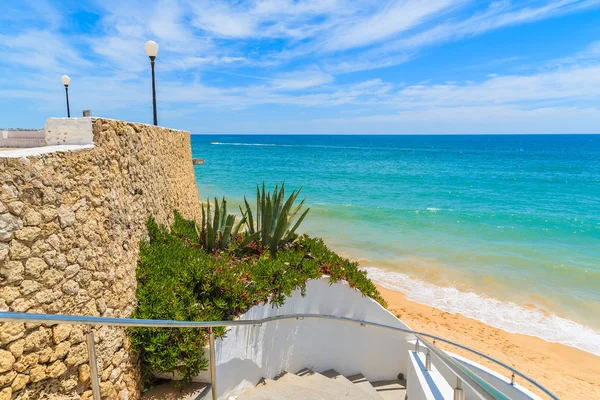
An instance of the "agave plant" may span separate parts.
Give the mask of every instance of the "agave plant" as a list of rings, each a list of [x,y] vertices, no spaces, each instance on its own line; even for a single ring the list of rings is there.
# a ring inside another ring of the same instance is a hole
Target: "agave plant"
[[[196,232],[200,241],[207,252],[211,252],[215,249],[224,250],[229,246],[230,241],[235,240],[242,226],[247,221],[244,216],[235,225],[235,215],[231,214],[227,215],[227,203],[224,196],[220,204],[215,196],[214,201],[214,215],[211,215],[211,207],[210,200],[207,201],[206,206],[202,205],[201,220],[200,228],[196,224]]]
[[[247,229],[248,235],[245,240],[256,240],[262,243],[262,245],[268,247],[273,257],[279,249],[291,241],[296,230],[304,219],[310,208],[308,208],[296,219],[305,202],[305,198],[292,211],[292,208],[301,190],[293,191],[287,200],[284,201],[285,197],[284,183],[280,189],[276,183],[273,193],[267,192],[263,181],[262,190],[257,186],[256,222],[254,218],[251,207],[246,198],[244,198],[245,207],[245,211],[240,207]]]

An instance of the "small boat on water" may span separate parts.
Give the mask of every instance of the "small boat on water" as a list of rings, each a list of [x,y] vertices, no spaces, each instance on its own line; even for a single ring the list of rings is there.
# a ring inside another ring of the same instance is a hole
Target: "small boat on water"
[[[215,141],[211,141],[211,144],[216,145],[214,144],[218,144],[219,143]]]

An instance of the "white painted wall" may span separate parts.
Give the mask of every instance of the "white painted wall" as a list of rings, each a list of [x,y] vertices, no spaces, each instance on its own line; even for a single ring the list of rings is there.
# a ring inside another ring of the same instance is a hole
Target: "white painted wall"
[[[93,144],[92,117],[86,117],[84,118],[51,118],[46,121],[45,128],[45,136],[47,145],[86,145]]]
[[[408,342],[415,337],[410,334],[344,321],[319,319],[270,321],[260,326],[238,326],[227,331],[226,338],[216,339],[217,386],[219,399],[226,399],[256,385],[263,377],[272,379],[283,371],[296,372],[304,368],[310,368],[318,372],[334,369],[343,375],[362,373],[370,381],[395,379],[400,372],[407,377],[409,391],[417,390],[412,382],[420,382],[415,374],[419,361],[410,357],[415,344]],[[239,320],[256,320],[279,315],[302,314],[321,314],[347,317],[404,328],[408,328],[405,324],[371,298],[365,297],[357,290],[352,288],[345,282],[330,284],[328,276],[320,279],[307,282],[306,296],[302,297],[299,290],[295,291],[282,307],[276,308],[269,305],[257,305],[241,316]],[[540,398],[519,385],[511,386],[507,378],[463,357],[450,353],[453,357],[466,364],[474,372],[512,399],[520,400]],[[430,395],[434,398],[452,398],[452,391],[456,382],[456,376],[432,353],[433,372],[438,390]],[[207,370],[193,380],[200,382],[210,382],[210,375]],[[471,389],[463,385],[467,397],[479,398]],[[419,357],[423,364],[425,347],[421,346]],[[411,400],[420,400],[419,395],[415,395]],[[208,360],[208,348],[205,356]]]
[[[406,374],[407,361],[407,340],[410,335],[374,327],[363,327],[356,323],[317,319],[289,320],[265,323],[261,326],[241,326],[230,329],[225,338],[216,340],[218,392],[221,399],[257,384],[261,378],[273,378],[283,371],[296,372],[306,367],[321,372],[332,368],[344,375],[363,373],[368,380],[395,379],[399,373]],[[406,328],[402,322],[375,301],[363,295],[344,282],[329,284],[329,277],[307,282],[306,297],[302,297],[299,290],[295,291],[282,308],[274,308],[269,305],[257,305],[239,318],[241,319],[262,319],[270,316],[303,313],[343,316]],[[209,373],[203,373],[196,380],[210,382]]]

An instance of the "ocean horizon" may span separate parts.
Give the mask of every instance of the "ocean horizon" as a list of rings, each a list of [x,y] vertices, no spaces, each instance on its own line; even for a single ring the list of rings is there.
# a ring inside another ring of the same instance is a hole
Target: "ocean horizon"
[[[284,182],[289,191],[300,188],[311,210],[301,228],[302,232],[323,238],[330,247],[347,257],[357,260],[377,284],[405,293],[409,299],[453,313],[459,313],[510,332],[528,334],[600,355],[600,179],[600,135],[523,134],[519,135],[255,135],[192,135],[192,156],[205,159],[205,164],[194,167],[201,199],[225,196],[233,213],[246,196],[254,202],[257,185],[264,181],[268,187]]]

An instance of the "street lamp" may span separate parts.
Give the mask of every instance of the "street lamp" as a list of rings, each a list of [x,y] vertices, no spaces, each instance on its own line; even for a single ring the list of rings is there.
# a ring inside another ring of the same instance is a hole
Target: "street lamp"
[[[152,80],[152,87],[153,107],[154,125],[157,126],[157,116],[156,101],[155,78],[154,65],[155,67],[155,59],[157,55],[158,51],[158,46],[156,42],[150,40],[145,44],[145,48],[146,52],[149,57],[151,62]]]
[[[70,77],[66,75],[63,75],[61,79],[63,84],[65,88],[66,96],[66,101],[68,117],[70,118],[70,111],[69,102],[68,91],[68,87],[70,83]]]

